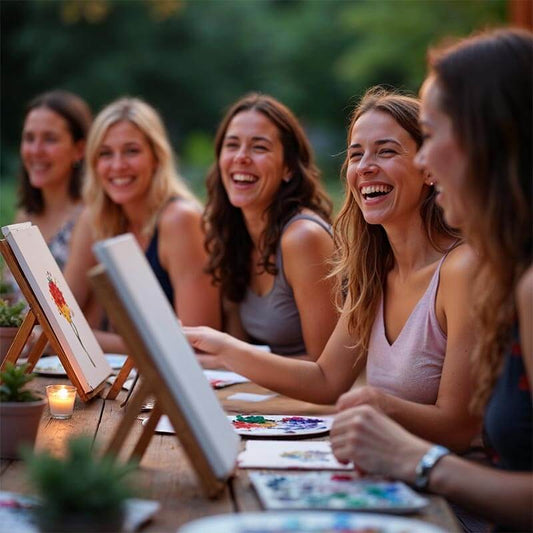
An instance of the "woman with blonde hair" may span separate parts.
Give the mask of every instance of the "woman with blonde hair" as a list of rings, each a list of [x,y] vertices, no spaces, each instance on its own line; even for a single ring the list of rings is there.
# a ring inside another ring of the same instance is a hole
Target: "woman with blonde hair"
[[[478,419],[468,414],[471,383],[467,355],[475,342],[469,315],[472,255],[468,247],[460,244],[456,233],[445,224],[435,202],[436,193],[429,177],[414,166],[414,158],[422,140],[418,119],[419,103],[417,99],[374,88],[364,96],[355,110],[348,133],[348,148],[343,173],[346,179],[346,199],[334,227],[339,255],[336,272],[340,280],[339,290],[346,295],[340,319],[317,361],[298,361],[261,352],[224,334],[203,328],[185,328],[188,338],[202,360],[210,359],[248,377],[258,384],[290,396],[317,403],[333,403],[350,388],[366,365],[368,386],[354,388],[342,398],[349,405],[367,404],[374,405],[417,434],[442,442],[458,450],[465,450],[479,430]]]
[[[96,117],[88,137],[86,154],[87,168],[84,196],[86,207],[75,230],[71,258],[66,266],[65,276],[83,310],[90,311],[94,305],[86,274],[95,261],[91,250],[93,242],[127,232],[132,233],[143,250],[165,294],[185,325],[207,325],[220,328],[220,312],[218,291],[204,272],[207,258],[203,246],[204,237],[201,227],[201,207],[176,171],[171,147],[162,120],[154,108],[137,98],[122,98],[108,105]],[[115,351],[121,342],[115,335],[102,332],[99,339],[105,351]]]
[[[439,202],[449,223],[461,227],[478,256],[477,270],[472,303],[478,319],[478,342],[473,351],[473,374],[477,380],[472,399],[473,412],[484,413],[486,444],[494,450],[495,468],[472,463],[407,432],[382,412],[366,406],[350,407],[341,404],[331,432],[332,449],[340,461],[350,461],[366,471],[400,479],[443,496],[498,525],[496,531],[531,531],[533,527],[533,418],[531,388],[533,381],[533,228],[532,214],[533,34],[521,30],[503,29],[472,36],[452,46],[429,52],[430,72],[423,85],[421,122],[425,139],[416,161],[419,167],[430,174],[437,187]]]

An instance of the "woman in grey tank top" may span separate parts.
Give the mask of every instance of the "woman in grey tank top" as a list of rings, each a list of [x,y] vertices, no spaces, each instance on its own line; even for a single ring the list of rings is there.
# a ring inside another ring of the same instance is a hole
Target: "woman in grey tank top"
[[[225,303],[225,329],[234,336],[258,344],[265,344],[280,355],[301,356],[315,360],[321,352],[335,325],[337,316],[332,296],[332,282],[328,278],[328,259],[333,249],[330,225],[331,203],[320,183],[320,173],[315,165],[311,147],[299,122],[288,108],[270,96],[252,93],[243,97],[230,108],[220,125],[215,140],[216,161],[207,177],[208,198],[205,211],[206,245],[210,254],[208,271],[220,286]]]
[[[372,405],[385,412],[412,432],[458,450],[465,450],[480,428],[479,418],[470,416],[468,409],[471,387],[468,354],[476,341],[469,308],[475,260],[467,245],[457,246],[458,236],[445,223],[435,203],[436,193],[429,177],[415,166],[414,159],[422,138],[418,122],[419,104],[418,99],[376,89],[368,92],[355,110],[348,134],[347,156],[343,170],[346,181],[346,199],[334,226],[338,253],[339,292],[346,295],[341,317],[318,361],[296,361],[259,352],[238,341],[206,329],[186,330],[193,348],[208,354],[221,364],[272,390],[310,402],[333,403],[352,386],[367,365],[367,386],[354,388],[343,395],[342,406]]]

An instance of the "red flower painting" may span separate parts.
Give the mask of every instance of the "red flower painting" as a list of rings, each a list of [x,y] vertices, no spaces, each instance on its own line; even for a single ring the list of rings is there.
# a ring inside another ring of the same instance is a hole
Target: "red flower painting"
[[[96,365],[83,344],[76,326],[73,320],[73,313],[66,302],[62,293],[50,272],[47,271],[48,288],[56,306],[61,314],[67,321],[70,325],[79,342],[91,363],[96,369]]]

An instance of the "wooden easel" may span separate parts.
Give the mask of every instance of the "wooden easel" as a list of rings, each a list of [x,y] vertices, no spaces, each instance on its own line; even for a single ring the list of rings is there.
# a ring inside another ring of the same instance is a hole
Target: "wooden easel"
[[[28,354],[28,365],[27,372],[31,372],[42,354],[48,342],[58,356],[70,381],[74,384],[81,399],[86,402],[99,393],[105,387],[105,382],[90,391],[85,391],[51,325],[28,282],[14,254],[6,240],[2,239],[0,243],[0,251],[6,263],[10,269],[29,307],[28,312],[15,337],[1,366],[2,371],[8,362],[15,364],[19,358],[35,326],[39,324],[43,331]]]
[[[154,396],[156,400],[150,417],[130,456],[140,461],[155,431],[157,424],[163,413],[168,416],[185,451],[196,472],[205,493],[210,499],[217,496],[226,488],[226,483],[218,479],[214,474],[203,450],[187,423],[183,413],[170,394],[153,363],[148,350],[123,304],[120,300],[102,265],[98,265],[91,270],[89,274],[95,293],[105,307],[108,314],[114,325],[126,343],[142,378],[139,388],[128,403],[124,416],[110,442],[106,451],[118,456],[133,425],[136,421],[142,405],[149,396]]]

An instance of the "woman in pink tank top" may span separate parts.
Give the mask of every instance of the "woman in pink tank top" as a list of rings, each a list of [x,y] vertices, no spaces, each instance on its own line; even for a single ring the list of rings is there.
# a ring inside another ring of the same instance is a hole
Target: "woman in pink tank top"
[[[474,263],[472,253],[466,245],[458,246],[458,235],[447,226],[435,201],[436,194],[430,178],[415,166],[414,157],[423,140],[418,123],[419,100],[375,88],[368,92],[355,110],[348,133],[348,150],[343,170],[346,180],[346,197],[334,227],[338,254],[336,263],[340,294],[345,296],[340,319],[317,362],[291,360],[260,352],[243,343],[205,328],[187,328],[188,338],[193,346],[226,367],[245,375],[258,384],[286,395],[317,403],[333,403],[351,387],[367,365],[367,386],[354,388],[340,398],[339,408],[369,403],[385,412],[412,432],[458,450],[465,450],[479,430],[479,419],[471,416],[468,409],[471,388],[468,357],[474,338],[469,306]]]

